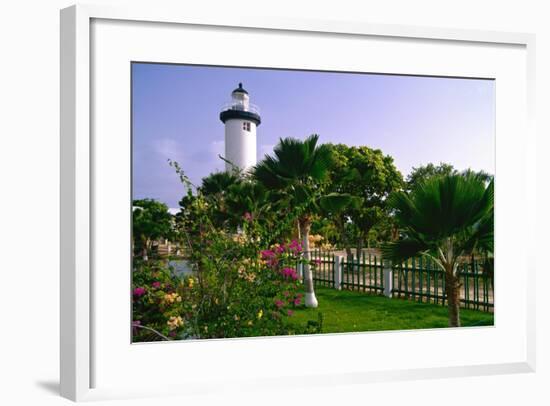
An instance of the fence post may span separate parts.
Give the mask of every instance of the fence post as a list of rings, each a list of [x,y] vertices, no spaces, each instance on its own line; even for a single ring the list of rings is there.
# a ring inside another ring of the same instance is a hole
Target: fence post
[[[341,291],[342,273],[342,261],[343,257],[338,255],[334,255],[334,288]]]
[[[297,265],[297,270],[299,278],[299,279],[303,281],[303,263],[301,262],[300,261]]]
[[[383,274],[384,278],[383,282],[384,290],[384,296],[390,298],[392,297],[393,283],[393,273],[392,262],[388,260],[384,260],[383,263]]]

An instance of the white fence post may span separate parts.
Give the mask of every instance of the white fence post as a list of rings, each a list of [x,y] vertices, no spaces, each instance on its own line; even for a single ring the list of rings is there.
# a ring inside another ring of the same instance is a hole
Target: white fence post
[[[390,298],[392,297],[393,283],[393,273],[392,262],[387,260],[383,261],[384,266],[383,271],[384,281],[384,296]]]
[[[303,281],[303,263],[301,262],[299,262],[297,267],[297,271],[298,273],[299,279]]]
[[[342,263],[343,257],[341,256],[335,255],[334,258],[334,288],[338,290],[341,290],[342,275]]]

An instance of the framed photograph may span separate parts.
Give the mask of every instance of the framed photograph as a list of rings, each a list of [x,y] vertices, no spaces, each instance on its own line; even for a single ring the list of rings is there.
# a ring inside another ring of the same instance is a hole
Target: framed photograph
[[[152,10],[74,6],[61,11],[61,394],[73,400],[204,392],[223,385],[275,387],[288,378],[309,385],[534,371],[534,255],[529,249],[535,217],[533,106],[533,35],[526,34],[259,18],[252,22],[219,16],[193,17],[178,9],[166,14]]]

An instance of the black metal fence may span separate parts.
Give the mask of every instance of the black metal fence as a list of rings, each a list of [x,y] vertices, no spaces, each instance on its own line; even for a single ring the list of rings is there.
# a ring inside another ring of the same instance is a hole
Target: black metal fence
[[[340,288],[374,294],[384,294],[384,265],[382,259],[378,256],[364,253],[360,256],[350,257],[337,257],[334,252],[315,250],[310,253],[310,258],[314,263],[312,269],[315,286],[324,286],[334,288],[339,284]],[[393,266],[391,275],[392,281],[391,296],[422,302],[427,302],[446,305],[445,274],[433,261],[423,258],[415,258]],[[461,281],[461,307],[489,312],[493,311],[494,305],[494,289],[492,268],[487,262],[476,259],[472,259],[462,266],[459,273]]]

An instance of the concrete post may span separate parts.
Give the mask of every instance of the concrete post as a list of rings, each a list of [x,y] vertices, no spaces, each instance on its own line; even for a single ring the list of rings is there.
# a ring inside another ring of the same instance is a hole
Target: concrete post
[[[384,263],[383,273],[384,281],[383,279],[384,287],[384,296],[390,298],[392,297],[393,283],[393,270],[391,261],[385,260],[384,259],[383,265]]]
[[[335,289],[340,290],[341,290],[342,276],[342,263],[343,257],[341,256],[335,255],[334,258],[334,285]]]
[[[297,267],[297,271],[299,278],[299,279],[303,281],[303,263],[299,262]]]

